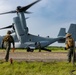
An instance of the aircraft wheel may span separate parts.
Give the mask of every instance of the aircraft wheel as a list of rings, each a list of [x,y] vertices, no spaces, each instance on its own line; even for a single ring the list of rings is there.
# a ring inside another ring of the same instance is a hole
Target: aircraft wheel
[[[41,52],[41,49],[39,49],[39,52]]]
[[[31,50],[28,46],[27,51],[28,52],[32,51]]]
[[[31,49],[31,52],[35,51],[33,50],[35,49]]]

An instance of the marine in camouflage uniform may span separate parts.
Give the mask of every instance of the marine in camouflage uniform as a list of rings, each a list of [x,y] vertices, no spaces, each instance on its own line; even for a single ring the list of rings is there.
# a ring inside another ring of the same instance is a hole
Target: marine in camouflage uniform
[[[2,48],[5,48],[6,50],[5,60],[8,62],[9,58],[9,52],[11,48],[11,42],[13,44],[13,48],[15,48],[14,40],[12,36],[10,35],[11,33],[11,31],[8,31],[6,36],[4,36],[2,43]]]
[[[73,56],[73,61],[72,61],[74,64],[75,60],[75,48],[74,50],[75,46],[75,42],[73,38],[72,39],[71,34],[67,33],[66,36],[66,40],[65,45],[66,43],[66,48],[64,49],[68,49],[68,60],[70,63]]]

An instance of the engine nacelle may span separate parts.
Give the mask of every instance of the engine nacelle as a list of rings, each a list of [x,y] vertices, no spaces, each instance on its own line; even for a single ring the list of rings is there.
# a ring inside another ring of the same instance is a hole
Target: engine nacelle
[[[19,17],[14,17],[16,18],[13,18],[15,25],[14,26],[18,39],[21,43],[24,43],[26,41],[25,37],[25,33],[21,25]]]

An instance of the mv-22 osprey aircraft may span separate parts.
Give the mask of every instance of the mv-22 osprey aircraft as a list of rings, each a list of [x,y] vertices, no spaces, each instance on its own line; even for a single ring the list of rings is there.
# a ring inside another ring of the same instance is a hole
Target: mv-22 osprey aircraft
[[[39,48],[41,52],[41,48],[43,50],[52,51],[45,48],[46,47],[51,44],[57,41],[62,42],[66,41],[65,40],[64,35],[65,37],[65,28],[61,28],[59,35],[59,37],[55,38],[42,37],[30,34],[29,32],[28,34],[29,29],[26,24],[26,19],[24,14],[27,13],[31,13],[26,10],[28,9],[35,4],[40,1],[42,0],[38,0],[28,5],[23,7],[19,6],[18,6],[16,10],[3,13],[0,13],[0,15],[13,13],[17,13],[17,16],[13,18],[14,23],[10,26],[5,27],[1,28],[0,29],[4,29],[13,27],[13,32],[15,32],[15,35],[11,35],[13,36],[15,41],[17,44],[15,44],[15,47],[18,48],[27,48],[27,51],[33,51],[33,50],[38,48],[38,50]],[[0,38],[0,42],[1,44],[2,40],[3,37]]]

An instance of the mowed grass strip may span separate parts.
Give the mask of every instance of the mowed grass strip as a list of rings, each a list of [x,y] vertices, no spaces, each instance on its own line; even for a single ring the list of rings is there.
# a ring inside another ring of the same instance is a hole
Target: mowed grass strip
[[[65,47],[59,47],[53,46],[49,46],[45,48],[48,49],[52,51],[53,52],[66,52],[68,51],[63,48]],[[16,49],[13,51],[18,52],[27,52],[27,49]],[[0,49],[0,52],[5,52],[5,49]],[[39,49],[35,49],[34,52],[39,52]],[[42,50],[40,51],[42,52],[46,52],[48,51]],[[10,51],[12,52],[12,48]]]
[[[13,61],[13,64],[10,64],[10,62],[6,62],[0,61],[0,75],[71,75],[73,72],[71,71],[74,71],[75,74],[76,67],[75,66],[74,67],[72,63],[62,62],[52,61],[54,62],[27,62],[23,61],[21,62]]]

